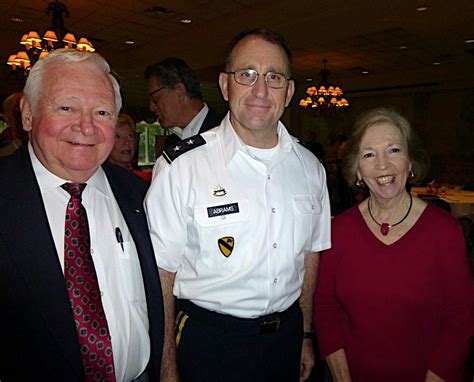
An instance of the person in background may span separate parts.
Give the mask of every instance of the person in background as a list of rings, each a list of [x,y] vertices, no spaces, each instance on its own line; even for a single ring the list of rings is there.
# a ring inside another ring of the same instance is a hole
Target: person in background
[[[137,159],[138,136],[135,123],[132,117],[124,113],[120,113],[117,119],[117,123],[115,133],[115,144],[107,160],[108,162],[129,170],[140,177],[148,183],[151,183],[151,172],[147,172],[136,169]]]
[[[382,108],[372,110],[361,116],[355,124],[344,161],[344,175],[349,184],[365,185],[369,191],[369,197],[357,205],[335,217],[332,222],[332,248],[322,253],[315,299],[315,319],[321,352],[326,359],[335,381],[370,382],[454,382],[461,381],[473,328],[473,282],[470,275],[461,227],[454,216],[407,193],[407,184],[422,179],[428,168],[427,156],[406,119],[392,110]]]
[[[218,114],[203,101],[200,84],[194,71],[181,58],[169,57],[160,62],[148,66],[145,71],[145,78],[148,82],[148,93],[150,97],[150,109],[156,116],[161,126],[166,132],[171,133],[166,139],[164,145],[166,147],[215,127],[221,123],[223,116]]]
[[[4,351],[0,363],[0,378],[1,382],[18,381],[82,382],[103,381],[159,380],[163,335],[163,312],[160,281],[142,203],[147,186],[141,180],[124,169],[104,163],[114,146],[116,119],[122,103],[118,83],[110,73],[110,67],[100,55],[69,49],[58,49],[34,65],[29,74],[20,106],[24,129],[28,131],[30,140],[12,155],[0,159],[0,324],[2,328],[0,339]]]
[[[22,127],[20,107],[20,101],[23,95],[23,92],[16,92],[6,98],[3,103],[4,119],[8,127],[0,135],[0,157],[9,155],[16,151],[21,145],[27,143],[28,139],[28,134]]]
[[[318,138],[317,133],[315,129],[311,130],[310,135],[308,141],[304,142],[304,146],[309,150],[318,158],[320,162],[324,163],[325,157],[325,151],[323,146],[318,140]]]
[[[220,126],[167,149],[155,165],[153,180],[145,201],[153,243],[162,281],[165,303],[165,343],[162,367],[162,381],[205,382],[259,381],[288,382],[308,379],[314,364],[313,348],[312,303],[319,253],[330,246],[330,212],[324,170],[318,159],[294,139],[279,120],[294,94],[294,83],[291,79],[289,47],[281,36],[265,29],[253,29],[242,33],[233,40],[219,83],[224,98],[229,104],[230,111]],[[175,311],[175,296],[178,300]]]

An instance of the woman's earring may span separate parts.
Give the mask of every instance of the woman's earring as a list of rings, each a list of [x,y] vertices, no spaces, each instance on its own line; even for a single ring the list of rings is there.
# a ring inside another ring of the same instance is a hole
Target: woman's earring
[[[415,176],[413,171],[411,169],[408,175],[410,179],[414,178],[414,176]]]
[[[364,185],[364,183],[361,179],[357,179],[357,181],[355,183],[357,187],[363,187]]]

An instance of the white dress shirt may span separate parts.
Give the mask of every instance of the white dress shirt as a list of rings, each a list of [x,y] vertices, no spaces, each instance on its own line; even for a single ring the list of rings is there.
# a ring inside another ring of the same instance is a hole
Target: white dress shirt
[[[268,156],[244,145],[233,129],[227,115],[221,125],[202,134],[206,143],[183,154],[169,164],[161,156],[154,167],[154,178],[145,200],[152,240],[158,266],[176,274],[173,292],[178,298],[187,299],[206,309],[239,317],[252,318],[286,309],[300,297],[304,274],[304,257],[306,253],[320,251],[330,247],[330,210],[324,170],[317,158],[290,136],[283,124],[278,125],[279,142],[277,150],[271,149]],[[231,253],[219,244],[219,239],[234,242]]]
[[[175,127],[172,129],[173,133],[177,135],[181,140],[186,139],[193,136],[198,134],[206,116],[209,110],[209,109],[206,103],[200,111],[191,121],[187,126],[183,128]]]
[[[149,324],[143,283],[137,251],[125,221],[103,170],[100,167],[88,181],[82,195],[82,201],[87,213],[90,231],[91,251],[101,293],[103,306],[112,340],[113,355],[117,381],[130,381],[138,377],[144,370],[149,361],[150,353]],[[49,223],[61,266],[64,272],[64,231],[66,206],[71,195],[60,186],[68,181],[58,177],[47,170],[36,157],[30,143],[29,150],[35,174],[37,178]],[[117,240],[115,233],[115,227],[120,227],[123,237],[123,251]]]

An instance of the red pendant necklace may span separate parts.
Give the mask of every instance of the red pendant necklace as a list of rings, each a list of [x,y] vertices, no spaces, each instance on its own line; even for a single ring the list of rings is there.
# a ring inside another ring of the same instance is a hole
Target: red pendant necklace
[[[410,202],[409,209],[405,215],[400,221],[396,223],[391,225],[387,223],[383,223],[381,224],[375,220],[375,219],[372,214],[371,210],[370,205],[371,198],[369,198],[368,203],[368,211],[370,216],[375,223],[380,227],[380,231],[384,236],[388,235],[390,228],[391,228],[403,222],[408,216],[411,210],[412,206],[412,197],[410,193],[409,192]]]

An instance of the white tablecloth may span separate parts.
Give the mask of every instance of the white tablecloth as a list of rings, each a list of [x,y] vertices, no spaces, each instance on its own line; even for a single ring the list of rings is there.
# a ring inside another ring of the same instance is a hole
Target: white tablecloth
[[[448,189],[444,190],[442,187],[436,194],[429,192],[426,187],[412,187],[411,192],[413,196],[417,196],[419,194],[423,194],[436,196],[450,204],[452,214],[457,217],[461,217],[465,216],[474,219],[474,191],[466,191],[462,190],[458,191],[454,189]]]

